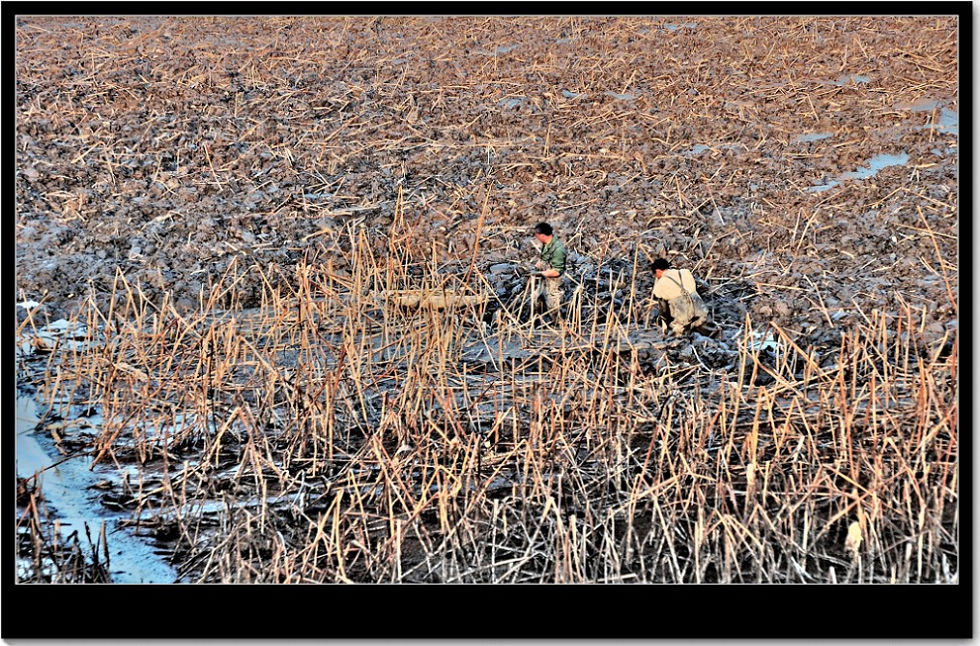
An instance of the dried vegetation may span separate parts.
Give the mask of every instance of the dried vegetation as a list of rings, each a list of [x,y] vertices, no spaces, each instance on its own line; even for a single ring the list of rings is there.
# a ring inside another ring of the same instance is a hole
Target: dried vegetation
[[[86,455],[112,484],[100,494],[103,504],[132,513],[128,525],[169,555],[182,582],[949,582],[958,581],[958,309],[956,136],[947,119],[956,106],[956,23],[952,18],[697,18],[680,22],[659,18],[24,18],[18,21],[18,288],[41,305],[19,309],[20,375],[45,408],[40,424],[66,455]],[[528,227],[549,219],[575,254],[566,284],[568,320],[561,332],[527,326],[518,267],[533,256]],[[649,260],[664,253],[695,270],[720,332],[681,343],[664,339],[652,321]],[[36,510],[19,509],[27,557],[54,539],[40,521]],[[388,294],[462,295],[459,308],[395,307]],[[880,154],[909,157],[866,178],[844,178]],[[74,337],[44,335],[47,321],[68,317]],[[99,425],[67,424],[81,412],[98,415]]]

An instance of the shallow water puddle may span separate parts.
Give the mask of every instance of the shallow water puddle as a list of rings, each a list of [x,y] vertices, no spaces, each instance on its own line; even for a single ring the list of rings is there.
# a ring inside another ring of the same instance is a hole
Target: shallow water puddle
[[[87,342],[75,340],[87,338],[87,331],[84,325],[77,323],[73,324],[64,319],[59,319],[44,327],[37,328],[34,334],[26,330],[22,337],[27,341],[20,342],[17,349],[22,356],[30,356],[34,354],[35,350],[50,351],[56,348],[71,350],[85,350],[91,345]],[[37,306],[38,304],[31,301],[16,304],[25,307]]]
[[[49,436],[33,433],[38,422],[37,408],[33,397],[18,394],[16,401],[16,468],[18,477],[30,478],[40,471],[39,479],[43,496],[48,506],[54,513],[66,535],[76,530],[84,538],[86,522],[93,536],[97,536],[101,526],[105,522],[110,559],[109,564],[113,583],[173,583],[177,579],[175,570],[156,554],[153,547],[119,525],[120,521],[128,518],[128,514],[113,514],[99,503],[96,492],[91,487],[112,474],[90,470],[92,461],[90,456],[74,457],[52,466],[65,458],[56,450]]]
[[[929,99],[925,99],[913,104],[899,104],[894,107],[900,110],[906,110],[914,112],[927,112],[932,113],[939,109],[938,119],[933,123],[916,126],[915,130],[923,130],[932,129],[950,133],[958,136],[958,113],[946,107],[943,101]]]
[[[522,106],[528,103],[527,97],[520,96],[522,97],[513,97],[500,100],[497,105],[502,107],[506,110],[511,110]],[[536,112],[536,107],[532,105],[532,110]]]
[[[843,86],[852,81],[858,84],[866,84],[870,82],[870,77],[862,75],[852,75],[845,75],[841,77],[836,81],[831,81],[830,84],[838,86]]]
[[[785,350],[785,346],[774,337],[771,331],[767,331],[764,335],[762,332],[753,332],[751,338],[745,338],[745,347],[752,352],[762,352],[768,350],[777,353]],[[744,335],[744,330],[740,329],[736,333],[734,337],[736,341]]]
[[[808,133],[797,136],[793,141],[793,143],[810,142],[817,141],[832,137],[834,134],[827,132],[829,133]]]
[[[707,151],[712,151],[726,149],[734,149],[738,147],[736,144],[720,144],[712,146],[712,145],[697,144],[683,153],[685,154],[692,154],[697,155]]]
[[[868,161],[868,166],[842,175],[842,179],[865,179],[874,176],[879,171],[884,168],[897,165],[902,166],[908,164],[909,156],[907,153],[903,152],[896,155],[882,154],[875,156]]]
[[[924,130],[929,129],[945,131],[958,136],[958,113],[945,108],[941,108],[938,121],[934,123],[917,126],[915,130]]]
[[[893,155],[889,154],[881,154],[871,158],[867,163],[867,167],[861,167],[857,170],[840,175],[838,180],[832,180],[823,185],[812,186],[808,188],[808,192],[820,192],[828,190],[840,184],[840,181],[848,179],[866,179],[874,176],[882,169],[891,166],[903,166],[907,164],[909,160],[909,155],[903,151],[903,152]]]

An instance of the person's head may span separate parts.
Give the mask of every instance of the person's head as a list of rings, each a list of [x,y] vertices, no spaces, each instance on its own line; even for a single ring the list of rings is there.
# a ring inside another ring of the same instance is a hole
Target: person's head
[[[539,242],[546,243],[550,241],[553,235],[553,229],[549,223],[541,222],[535,226],[533,231],[536,237]]]
[[[670,267],[669,262],[664,258],[657,258],[653,263],[653,267],[655,275],[657,279],[661,278],[664,271]]]

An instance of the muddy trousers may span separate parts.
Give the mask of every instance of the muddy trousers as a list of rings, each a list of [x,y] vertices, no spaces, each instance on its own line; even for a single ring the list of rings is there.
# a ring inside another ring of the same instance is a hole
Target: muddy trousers
[[[535,315],[545,314],[549,314],[557,319],[561,317],[561,308],[562,292],[561,277],[552,278],[538,277],[531,277],[531,287],[532,307]],[[544,300],[546,310],[540,312],[538,304],[542,300]]]
[[[697,328],[707,323],[708,317],[707,308],[698,294],[685,294],[668,301],[669,312],[671,317],[670,326],[675,335],[680,335],[692,328]]]

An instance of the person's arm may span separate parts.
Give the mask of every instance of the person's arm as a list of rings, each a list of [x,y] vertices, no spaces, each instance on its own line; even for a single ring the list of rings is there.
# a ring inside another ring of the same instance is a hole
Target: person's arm
[[[665,302],[664,298],[663,289],[662,285],[660,280],[656,280],[654,285],[653,292],[654,297],[659,301]]]
[[[549,266],[547,262],[540,258],[534,265],[533,269],[529,271],[529,275],[542,277],[546,276],[545,272],[548,270]]]

